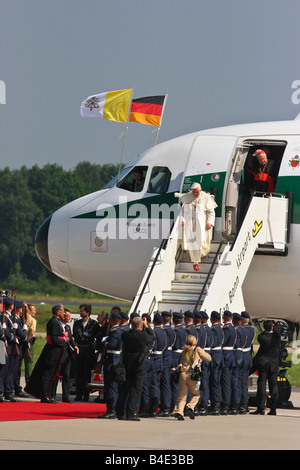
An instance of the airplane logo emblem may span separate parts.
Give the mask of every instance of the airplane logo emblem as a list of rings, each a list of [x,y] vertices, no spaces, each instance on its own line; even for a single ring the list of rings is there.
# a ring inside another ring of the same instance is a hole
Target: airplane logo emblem
[[[256,219],[254,225],[254,229],[252,231],[253,237],[257,237],[256,236],[259,232],[261,229],[263,225],[263,221],[262,219],[260,223],[258,223]]]
[[[293,159],[289,160],[289,166],[291,166],[293,168],[297,168],[299,166],[300,162],[299,156],[297,154]]]

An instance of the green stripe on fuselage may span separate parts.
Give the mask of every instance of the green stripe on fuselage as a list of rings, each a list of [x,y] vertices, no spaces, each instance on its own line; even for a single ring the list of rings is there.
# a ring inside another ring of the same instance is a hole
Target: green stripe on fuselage
[[[144,211],[148,213],[146,217],[150,217],[162,219],[166,218],[170,219],[174,219],[175,217],[174,211],[164,210],[163,204],[165,205],[165,209],[170,208],[174,205],[174,208],[177,212],[179,207],[178,200],[174,195],[174,193],[167,193],[165,194],[157,195],[134,200],[127,203],[117,204],[111,207],[112,210],[100,209],[102,205],[99,205],[99,210],[93,211],[75,216],[72,218],[79,219],[97,219],[114,217],[119,218],[126,214],[127,218],[143,217]],[[145,209],[139,212],[139,205]],[[131,208],[133,212],[129,214]]]
[[[193,175],[185,177],[182,189],[182,193],[188,191],[191,186],[194,182],[199,182],[204,191],[214,193],[217,205],[216,212],[216,217],[221,217],[223,194],[226,172],[220,172],[216,182],[216,173],[199,175]],[[178,201],[173,192],[164,194],[145,197],[131,201],[125,204],[116,205],[112,206],[115,212],[114,215],[118,219],[122,214],[127,213],[132,206],[140,204],[146,207],[148,217],[153,216],[152,205],[157,205],[161,206],[165,204],[170,207],[177,204],[178,206]],[[300,224],[300,193],[299,189],[300,181],[300,176],[280,176],[277,181],[276,190],[277,193],[284,194],[289,191],[292,193],[292,200],[291,223]],[[73,217],[76,219],[100,219],[104,217],[109,217],[110,215],[106,213],[101,214],[101,211],[92,211]],[[169,218],[174,220],[174,212],[160,210],[158,217],[160,219]],[[134,218],[142,216],[138,213],[128,216],[128,218]]]
[[[286,192],[291,192],[292,194],[291,222],[293,224],[300,224],[300,176],[282,176],[278,178],[276,186],[276,192],[282,194],[286,194]]]

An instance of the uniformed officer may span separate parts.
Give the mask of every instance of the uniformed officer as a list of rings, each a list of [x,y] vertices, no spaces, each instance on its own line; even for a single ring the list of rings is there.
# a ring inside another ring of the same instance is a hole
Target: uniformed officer
[[[148,417],[148,413],[150,405],[150,383],[152,368],[150,353],[150,351],[153,347],[153,343],[148,345],[149,353],[145,360],[145,368],[146,374],[143,383],[141,395],[139,408],[138,415],[140,417]],[[147,313],[142,314],[142,319],[146,319],[147,325],[147,329],[151,324],[151,316]]]
[[[172,396],[171,387],[171,370],[173,361],[172,350],[175,340],[175,333],[171,325],[172,313],[165,311],[162,312],[163,322],[163,328],[166,333],[167,337],[167,345],[163,353],[163,369],[161,379],[161,409],[158,416],[169,416],[171,413],[170,409],[171,407]]]
[[[153,318],[154,329],[153,329],[155,340],[151,351],[150,352],[151,367],[150,382],[150,404],[148,414],[149,417],[157,417],[157,410],[160,405],[161,401],[161,394],[160,387],[161,377],[163,369],[163,353],[167,346],[167,335],[165,331],[162,327],[163,322],[163,318],[161,314],[156,313]]]
[[[232,380],[232,371],[234,363],[234,347],[236,340],[236,332],[235,328],[232,323],[233,313],[227,310],[223,314],[223,328],[224,340],[222,346],[223,360],[223,364],[221,376],[222,401],[221,406],[221,415],[227,415],[229,407],[231,402]]]
[[[201,387],[200,394],[200,398],[197,407],[197,414],[201,416],[207,415],[208,404],[209,400],[209,386],[210,366],[210,362],[203,360],[201,365],[202,375]],[[205,334],[203,348],[206,352],[210,354],[211,350],[212,340],[212,332],[210,327],[208,324],[209,315],[204,311],[201,312],[202,322],[202,328]]]
[[[20,354],[21,342],[23,341],[28,344],[28,340],[27,337],[16,318],[16,323],[14,323],[13,313],[14,303],[15,303],[14,298],[8,297],[4,299],[5,315],[5,322],[6,326],[5,330],[5,334],[7,342],[7,352],[6,363],[3,372],[4,394],[6,400],[13,402],[17,401],[14,395],[14,381],[20,359]]]
[[[241,398],[239,410],[239,414],[246,414],[248,410],[248,380],[249,372],[251,368],[252,364],[252,344],[254,340],[255,336],[255,328],[250,325],[250,314],[245,311],[241,312],[242,320],[242,327],[246,333],[246,339],[245,343],[243,347],[243,364],[241,370],[241,378],[240,376],[241,384]]]
[[[241,399],[241,385],[240,380],[241,370],[243,363],[243,348],[246,341],[246,330],[241,327],[242,318],[239,313],[233,313],[233,324],[235,328],[236,332],[236,341],[234,347],[234,358],[232,372],[232,388],[231,403],[230,407],[229,414],[236,415],[238,412],[239,406]]]
[[[203,328],[202,327],[202,313],[201,311],[198,311],[194,312],[194,323],[197,334],[197,346],[201,347],[202,349],[204,348],[205,338],[205,332]]]
[[[98,417],[99,418],[116,419],[116,407],[118,396],[118,383],[113,381],[112,380],[112,366],[119,363],[122,347],[122,338],[121,340],[122,330],[119,326],[121,315],[117,312],[113,311],[110,316],[110,330],[107,338],[102,343],[102,350],[101,352],[104,356],[103,370],[104,374],[104,396],[107,409],[105,414]]]
[[[196,337],[197,339],[197,333],[196,329],[194,325],[194,320],[195,316],[193,312],[189,311],[186,311],[184,314],[184,319],[186,334],[187,336],[192,335]]]
[[[123,332],[124,331],[128,331],[130,328],[129,322],[129,318],[128,314],[122,311],[118,313],[120,313],[121,319],[119,325]],[[151,319],[150,320],[151,322]]]
[[[7,344],[5,335],[4,333],[6,326],[5,321],[3,326],[2,322],[3,318],[2,317],[2,313],[1,311],[0,324],[0,403],[2,403],[5,401],[4,396],[4,385],[3,381],[2,372],[6,363],[6,348]],[[2,304],[2,300],[0,298],[0,304]]]
[[[186,343],[186,339],[187,337],[185,329],[183,326],[183,314],[178,312],[173,312],[173,320],[175,336],[175,341],[172,349],[173,363],[172,368],[176,368],[179,364],[181,359],[181,355],[183,351],[183,347]],[[178,392],[178,382],[173,374],[171,377],[171,386],[172,396],[171,409],[173,409],[176,403]]]
[[[212,326],[211,325],[212,335],[212,341],[211,350],[210,354],[212,359],[211,363],[210,374],[210,396],[211,408],[209,414],[216,415],[220,415],[220,406],[222,398],[221,381],[221,375],[223,363],[222,345],[224,337],[222,329],[220,325],[220,321],[221,317],[217,311],[212,311],[210,318]]]

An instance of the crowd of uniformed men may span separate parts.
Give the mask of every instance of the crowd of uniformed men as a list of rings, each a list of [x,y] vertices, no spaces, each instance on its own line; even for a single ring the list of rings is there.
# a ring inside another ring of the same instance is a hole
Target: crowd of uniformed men
[[[202,311],[195,312],[187,311],[185,313],[165,312],[154,314],[153,319],[146,313],[141,315],[153,329],[154,340],[149,349],[149,353],[145,361],[146,372],[139,404],[139,417],[172,416],[178,393],[178,376],[174,370],[180,362],[183,348],[189,335],[196,336],[197,345],[210,354],[211,361],[202,361],[201,369],[202,375],[199,400],[193,415],[246,414],[248,404],[248,378],[252,363],[252,345],[255,335],[255,330],[251,323],[250,316],[248,312],[234,313],[226,310],[222,316],[214,310],[210,315]],[[107,409],[102,418],[116,419],[116,408],[120,384],[112,380],[112,367],[120,361],[122,346],[122,332],[131,328],[130,321],[139,314],[131,314],[130,318],[118,307],[114,307],[109,315],[105,312],[100,312],[97,321],[90,318],[91,306],[85,304],[80,306],[80,319],[75,320],[72,332],[69,330],[72,361],[76,380],[76,394],[75,401],[89,400],[89,391],[86,386],[91,380],[91,372],[94,368],[98,372],[103,369],[104,381],[104,396]],[[0,355],[0,402],[15,401],[15,393],[20,374],[20,366],[31,341],[22,314],[23,302],[16,302],[11,298],[4,298],[5,318],[0,323],[0,343],[6,343],[5,359]],[[66,387],[63,391],[63,401],[70,401],[70,367],[66,370]]]
[[[139,408],[139,417],[145,417],[168,416],[172,415],[178,392],[178,381],[174,370],[180,362],[183,348],[189,335],[195,336],[197,340],[197,345],[210,354],[212,361],[202,361],[202,376],[199,401],[193,415],[243,414],[247,413],[248,399],[248,377],[252,362],[252,345],[255,335],[255,329],[251,324],[249,312],[235,313],[225,311],[222,318],[219,312],[212,312],[210,316],[205,312],[192,312],[188,311],[183,314],[176,312],[168,312],[156,313],[153,317],[153,323],[154,341],[150,348],[146,363],[146,377],[144,381]],[[105,351],[104,368],[105,399],[107,407],[107,413],[102,417],[112,419],[116,417],[116,406],[118,395],[118,384],[111,381],[111,367],[119,361],[122,348],[122,331],[131,326],[128,317],[124,312],[112,312],[110,319],[111,328],[105,341],[106,345]],[[151,324],[151,318],[149,314],[143,314],[149,325]],[[130,319],[136,315],[132,314]]]

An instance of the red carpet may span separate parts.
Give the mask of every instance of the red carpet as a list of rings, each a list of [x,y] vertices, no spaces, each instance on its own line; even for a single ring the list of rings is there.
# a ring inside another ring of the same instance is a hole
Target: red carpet
[[[97,418],[100,414],[104,414],[106,411],[106,405],[97,403],[68,403],[46,404],[38,402],[19,402],[15,403],[0,403],[0,421],[16,421],[39,420],[79,419],[90,418]]]

